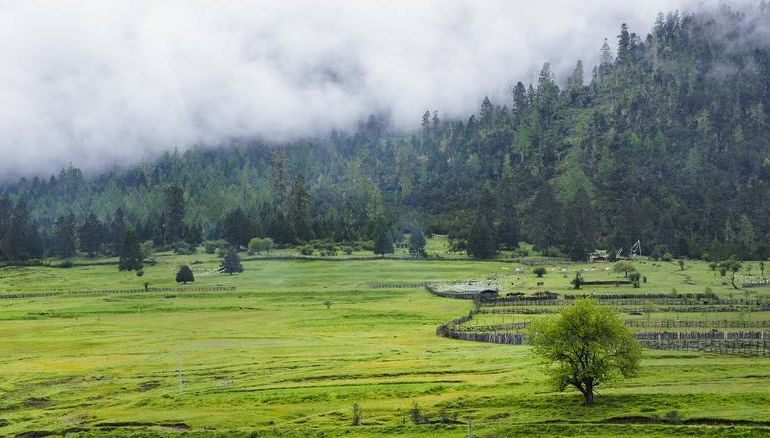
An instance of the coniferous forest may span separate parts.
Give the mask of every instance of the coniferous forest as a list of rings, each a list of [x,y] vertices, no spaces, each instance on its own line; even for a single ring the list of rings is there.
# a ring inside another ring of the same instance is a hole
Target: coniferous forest
[[[640,239],[645,255],[671,254],[686,257],[764,259],[770,256],[770,45],[762,35],[770,19],[770,8],[764,5],[748,14],[725,8],[710,12],[660,14],[650,34],[638,34],[623,24],[618,31],[615,51],[598,40],[601,64],[588,71],[578,59],[570,77],[557,80],[546,62],[535,82],[523,83],[512,77],[509,101],[493,102],[481,95],[478,112],[461,121],[443,118],[439,108],[426,109],[418,131],[394,131],[386,114],[372,114],[353,132],[333,132],[329,135],[280,145],[252,139],[233,139],[226,145],[200,145],[183,152],[170,152],[154,161],[88,176],[73,165],[50,177],[23,178],[0,187],[0,258],[7,262],[22,262],[47,256],[122,254],[124,245],[151,241],[158,247],[190,246],[219,239],[244,247],[253,237],[268,237],[280,245],[314,241],[367,242],[385,248],[405,233],[448,235],[455,249],[480,258],[494,257],[498,251],[528,241],[545,254],[582,260],[594,248],[619,248]]]

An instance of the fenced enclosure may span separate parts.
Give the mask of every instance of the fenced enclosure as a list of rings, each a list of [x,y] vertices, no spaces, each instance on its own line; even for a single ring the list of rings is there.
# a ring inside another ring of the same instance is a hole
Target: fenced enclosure
[[[769,357],[770,353],[770,330],[761,330],[770,328],[770,300],[766,297],[721,298],[711,294],[692,294],[674,297],[660,294],[648,296],[623,296],[603,295],[593,298],[601,304],[613,307],[616,311],[638,317],[625,319],[624,323],[643,347],[653,349],[697,352],[717,354]],[[577,297],[536,296],[489,299],[477,294],[469,298],[474,299],[474,308],[467,315],[439,325],[436,330],[437,335],[453,339],[501,344],[519,345],[528,344],[528,332],[532,319],[557,313],[565,306],[572,304]],[[427,289],[436,295],[442,296],[441,291],[431,290],[430,284]],[[718,318],[709,319],[710,314],[722,315]],[[681,318],[680,313],[688,317]]]

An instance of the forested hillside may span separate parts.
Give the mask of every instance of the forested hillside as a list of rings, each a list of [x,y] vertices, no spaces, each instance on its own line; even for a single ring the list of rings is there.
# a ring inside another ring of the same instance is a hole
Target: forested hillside
[[[280,243],[295,243],[319,239],[346,242],[377,239],[383,233],[398,234],[418,229],[450,236],[457,248],[480,257],[493,257],[495,250],[527,241],[546,252],[581,259],[593,248],[621,247],[641,239],[645,254],[669,252],[680,256],[763,258],[770,256],[770,119],[770,8],[763,5],[745,13],[722,8],[717,12],[660,15],[649,36],[638,35],[622,25],[614,54],[605,41],[599,66],[588,72],[578,60],[573,73],[560,85],[545,63],[535,84],[512,81],[511,100],[498,104],[482,99],[479,112],[464,120],[445,120],[437,111],[426,112],[418,132],[394,132],[384,115],[372,115],[353,133],[336,132],[326,137],[275,145],[241,138],[219,148],[199,146],[183,153],[170,153],[155,162],[88,176],[72,166],[47,179],[25,179],[5,186],[0,204],[0,237],[4,236],[0,258],[22,260],[50,255],[71,256],[78,249],[84,253],[117,252],[128,229],[134,229],[140,240],[153,240],[157,246],[222,238],[244,246],[251,237],[270,237]]]

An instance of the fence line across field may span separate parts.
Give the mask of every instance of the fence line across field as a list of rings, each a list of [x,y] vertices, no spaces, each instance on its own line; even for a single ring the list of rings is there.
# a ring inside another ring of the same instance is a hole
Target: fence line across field
[[[62,296],[88,296],[99,295],[122,294],[156,293],[161,292],[224,292],[235,291],[235,286],[229,286],[197,287],[194,286],[190,287],[143,288],[94,290],[84,291],[47,291],[23,293],[0,294],[0,300]]]

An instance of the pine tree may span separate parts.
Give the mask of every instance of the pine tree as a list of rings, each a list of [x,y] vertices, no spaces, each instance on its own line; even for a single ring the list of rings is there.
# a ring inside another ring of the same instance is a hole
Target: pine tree
[[[488,221],[483,215],[479,214],[475,219],[468,238],[467,251],[470,256],[484,259],[493,257],[496,253],[496,246],[493,233]]]
[[[272,192],[275,204],[282,211],[286,212],[287,208],[290,187],[289,176],[289,168],[288,159],[285,150],[281,148],[276,148],[273,154],[271,170],[271,180]]]
[[[222,224],[223,234],[224,238],[232,245],[238,247],[248,245],[248,242],[252,236],[252,225],[249,218],[240,207],[238,207],[230,212],[225,218]]]
[[[609,73],[611,69],[613,62],[613,58],[612,53],[610,47],[606,38],[600,50],[600,59],[599,72],[601,75],[605,75]]]
[[[517,82],[512,91],[513,107],[514,114],[519,117],[526,111],[529,106],[529,100],[528,96],[527,91],[524,84],[521,81]]]
[[[621,30],[618,36],[618,50],[617,59],[618,63],[623,63],[628,60],[631,47],[631,38],[628,31],[628,26],[625,22],[621,26]]]
[[[75,220],[74,215],[71,214],[67,216],[61,216],[55,221],[54,226],[53,246],[52,251],[53,255],[63,258],[73,257],[76,253],[77,241],[75,226]]]
[[[426,253],[425,249],[426,241],[425,236],[423,232],[420,228],[416,228],[411,231],[409,241],[409,252],[411,256],[416,257],[425,257]]]
[[[557,200],[549,183],[544,183],[530,204],[528,214],[528,234],[530,238],[540,249],[544,250],[552,246],[556,246],[561,239],[561,209]]]
[[[27,205],[27,201],[22,198],[15,205],[6,234],[0,242],[0,247],[8,260],[13,261],[25,261],[30,259],[43,257],[44,247],[42,239],[38,231],[37,227],[32,220]]]
[[[141,270],[143,266],[143,259],[140,244],[135,232],[131,229],[128,229],[125,233],[122,247],[122,251],[119,258],[119,271],[128,270],[128,271],[135,270]]]
[[[586,191],[581,187],[577,192],[566,210],[565,229],[565,233],[566,239],[565,244],[567,252],[573,260],[585,260],[588,252],[592,249],[595,237],[595,219],[592,205]]]
[[[165,190],[164,209],[164,233],[163,238],[166,243],[173,243],[183,240],[184,236],[184,227],[185,203],[183,189],[175,185],[169,187]]]
[[[308,188],[302,175],[298,175],[295,180],[291,190],[289,208],[289,218],[295,239],[302,241],[309,241],[312,237],[312,228],[310,214],[310,204],[311,200]]]
[[[176,274],[175,279],[177,283],[181,283],[186,284],[189,282],[193,282],[195,281],[193,272],[188,265],[182,265]]]
[[[82,251],[87,253],[88,257],[94,257],[101,250],[104,240],[104,227],[102,223],[93,212],[90,212],[80,230],[79,237],[80,235],[80,248]]]
[[[109,240],[112,256],[119,256],[122,252],[123,243],[127,227],[125,220],[124,213],[122,208],[118,208],[116,211],[110,226],[110,232]]]
[[[230,274],[243,272],[243,267],[241,263],[240,258],[236,252],[230,249],[225,255],[222,262],[220,266],[220,272],[226,273]]]
[[[11,223],[13,219],[13,202],[7,195],[3,195],[0,199],[0,260],[10,260],[10,255],[6,254],[5,244],[3,242],[10,238]]]
[[[382,226],[374,246],[374,253],[379,254],[384,257],[385,254],[390,254],[394,253],[394,246],[391,232],[386,228]]]

